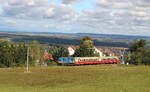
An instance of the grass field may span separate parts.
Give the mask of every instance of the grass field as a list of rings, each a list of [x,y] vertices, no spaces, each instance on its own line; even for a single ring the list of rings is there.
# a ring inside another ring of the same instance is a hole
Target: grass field
[[[29,69],[33,72],[29,73],[24,73],[25,68],[18,68],[0,69],[0,92],[150,92],[150,66],[131,66],[125,67],[127,66],[107,65],[94,65],[92,66],[69,66],[71,67],[65,66],[59,66],[45,67],[31,68]]]

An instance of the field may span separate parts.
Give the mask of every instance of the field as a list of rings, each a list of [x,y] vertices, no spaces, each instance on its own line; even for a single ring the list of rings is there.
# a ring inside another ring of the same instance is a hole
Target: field
[[[58,66],[44,67],[30,68],[31,73],[24,73],[25,68],[14,68],[0,69],[0,92],[150,92],[150,67],[148,66],[127,66],[107,65],[93,65],[91,66]]]

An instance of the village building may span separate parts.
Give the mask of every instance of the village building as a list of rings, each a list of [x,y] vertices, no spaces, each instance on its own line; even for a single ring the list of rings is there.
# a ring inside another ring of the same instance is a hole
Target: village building
[[[99,55],[99,57],[108,56],[113,56],[111,57],[115,56],[119,57],[123,54],[124,50],[128,49],[127,48],[119,47],[110,47],[100,46],[96,46],[94,47],[95,53],[98,53]],[[67,50],[68,48],[69,56],[75,55],[74,54],[76,49],[80,47],[78,46],[66,46]]]
[[[95,53],[98,53],[100,58],[101,57],[103,56],[103,52],[99,49],[95,47],[94,46]]]
[[[70,46],[66,49],[68,49],[69,55],[70,56],[74,55],[75,51],[73,48],[73,47]]]

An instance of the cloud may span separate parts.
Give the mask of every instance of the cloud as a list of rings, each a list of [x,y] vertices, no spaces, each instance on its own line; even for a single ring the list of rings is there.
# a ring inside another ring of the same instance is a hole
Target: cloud
[[[85,0],[62,0],[62,3],[67,4],[77,3]]]
[[[2,8],[2,13],[0,17],[7,17],[3,19],[0,19],[0,21],[3,21],[7,26],[7,24],[12,25],[17,27],[22,26],[22,27],[27,25],[31,27],[29,28],[35,29],[39,29],[46,30],[51,29],[55,31],[72,32],[85,32],[113,34],[119,34],[146,35],[150,35],[150,0],[102,0],[98,0],[95,3],[94,9],[85,9],[79,12],[75,11],[76,7],[72,3],[77,3],[82,1],[86,1],[87,2],[89,0],[64,0],[60,3],[50,3],[50,1],[46,0],[0,0],[4,4],[0,4]]]
[[[71,5],[61,4],[49,4],[48,0],[11,0],[7,2],[6,2],[4,6],[3,7],[3,11],[4,11],[3,15],[9,17],[19,18],[28,19],[48,19],[63,20],[67,20],[73,18],[75,14],[74,11],[73,7]]]
[[[90,10],[84,11],[83,10],[78,21],[78,24],[82,25],[82,28],[83,26],[86,31],[90,27],[94,29],[92,30],[96,30],[91,32],[100,33],[111,33],[117,34],[115,33],[124,34],[130,34],[135,35],[139,34],[144,35],[150,34],[149,29],[150,31],[150,10],[149,12],[150,8],[149,6],[150,2],[149,0],[140,0],[134,1],[136,0],[98,0],[98,2],[96,2],[96,9],[94,10],[88,11]],[[146,34],[141,32],[147,32]]]
[[[133,7],[133,3],[131,2],[134,0],[97,0],[99,1],[95,4],[100,7],[111,8],[119,8],[122,9],[120,8],[125,9],[132,8]]]
[[[2,3],[6,0],[0,0],[0,3]]]
[[[76,15],[72,6],[70,5],[61,4],[59,5],[54,5],[50,7],[46,10],[46,14],[45,17],[49,19],[61,20],[61,21],[65,20],[63,21],[67,20],[71,20],[74,19],[74,18]]]
[[[61,4],[49,3],[48,0],[8,0],[10,1],[6,1],[3,5],[1,3],[0,5],[2,5],[2,8],[3,12],[1,16],[0,14],[0,21],[3,21],[3,25],[5,24],[9,26],[7,27],[14,28],[14,27],[18,28],[27,29],[22,27],[27,26],[28,26],[28,29],[36,30],[37,29],[48,30],[48,27],[50,31],[50,29],[54,29],[54,31],[62,29],[60,30],[66,30],[66,31],[71,29],[72,27],[72,20],[73,22],[76,18],[76,14],[73,7],[69,4]]]
[[[45,11],[45,10],[47,6],[48,0],[10,0],[6,2],[3,7],[4,15],[6,16],[18,18],[31,18],[29,17],[35,18],[37,17],[38,18],[42,17],[42,12]]]

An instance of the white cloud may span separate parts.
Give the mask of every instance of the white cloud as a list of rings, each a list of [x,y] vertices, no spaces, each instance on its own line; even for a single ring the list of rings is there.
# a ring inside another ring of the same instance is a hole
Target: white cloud
[[[3,14],[2,16],[5,17],[10,18],[9,21],[5,21],[6,25],[8,23],[16,26],[22,22],[26,20],[32,20],[32,22],[26,22],[21,25],[25,25],[25,23],[30,23],[28,24],[31,28],[31,26],[36,27],[40,27],[38,26],[45,28],[54,29],[58,31],[71,32],[75,31],[76,32],[93,32],[97,33],[122,34],[150,35],[150,31],[149,33],[150,27],[150,0],[102,0],[98,0],[95,5],[95,9],[88,10],[84,9],[84,11],[78,12],[76,12],[74,7],[71,3],[77,3],[85,0],[62,0],[62,3],[57,4],[55,3],[52,4],[47,0],[0,0],[0,2],[5,1],[3,5],[2,4]],[[20,20],[15,22],[17,22],[18,23],[13,23],[14,20]],[[39,22],[41,23],[37,23],[37,21]],[[31,25],[29,24],[32,23]]]
[[[59,5],[54,5],[50,7],[46,10],[46,15],[44,16],[48,19],[53,19],[61,21],[70,20],[71,21],[75,16],[76,15],[72,6],[70,5],[61,4]]]
[[[147,6],[150,4],[150,1],[148,0],[136,0],[138,1],[132,0],[98,0],[98,1],[96,4],[97,8],[94,10],[85,12],[81,12],[84,13],[80,16],[79,21],[79,22],[82,26],[83,24],[85,28],[88,27],[93,27],[94,30],[95,28],[95,32],[104,33],[115,33],[130,34],[135,35],[132,33],[139,34],[143,34],[147,35],[148,33],[150,36],[150,31],[149,33],[150,27],[150,7]],[[143,33],[141,32],[147,32],[147,34]]]
[[[45,12],[46,16],[49,17],[54,15],[54,8],[48,8]]]
[[[18,18],[30,18],[30,17],[34,18],[38,18],[42,17],[42,12],[46,9],[48,1],[49,0],[10,0],[6,2],[3,6],[4,15],[7,16]]]
[[[49,4],[48,0],[11,0],[7,2],[6,2],[3,8],[4,13],[3,15],[5,16],[17,18],[34,19],[46,19],[44,18],[52,19],[50,18],[57,20],[66,20],[70,19],[75,16],[74,10],[72,6],[68,4],[67,5],[65,4]]]
[[[62,0],[62,3],[67,4],[77,3],[85,0]]]

